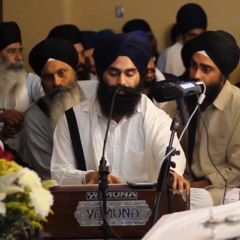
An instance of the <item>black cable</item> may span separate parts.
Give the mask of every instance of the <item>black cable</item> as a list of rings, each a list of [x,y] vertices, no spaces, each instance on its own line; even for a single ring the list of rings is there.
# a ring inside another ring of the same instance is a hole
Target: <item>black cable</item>
[[[209,135],[206,124],[203,118],[200,108],[198,108],[198,110],[201,120],[203,123],[206,134],[207,140],[207,153],[210,161],[212,165],[218,173],[222,178],[225,184],[224,186],[223,199],[223,204],[225,203],[225,199],[228,185],[227,182],[227,181],[223,175],[217,167],[211,157],[209,146]]]

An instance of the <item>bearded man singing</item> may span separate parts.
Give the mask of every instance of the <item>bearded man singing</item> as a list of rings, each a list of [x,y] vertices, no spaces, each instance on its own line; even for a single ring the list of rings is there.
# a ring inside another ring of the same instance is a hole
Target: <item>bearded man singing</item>
[[[60,184],[94,184],[98,183],[98,174],[99,165],[102,155],[106,131],[108,124],[109,118],[111,118],[109,128],[105,154],[105,158],[108,166],[111,166],[111,173],[107,175],[108,183],[144,182],[145,181],[156,182],[158,177],[159,171],[162,164],[169,141],[171,133],[170,131],[171,119],[163,110],[156,108],[150,99],[145,95],[140,93],[142,82],[142,78],[146,73],[148,64],[151,54],[149,41],[133,32],[125,34],[116,34],[105,38],[98,41],[94,51],[94,57],[97,73],[99,80],[99,85],[96,96],[82,102],[73,108],[76,117],[82,145],[86,168],[78,168],[76,159],[73,150],[69,130],[66,119],[66,115],[61,117],[55,129],[54,136],[54,145],[51,163],[51,170],[52,178],[56,180]],[[189,183],[182,177],[185,167],[185,157],[181,147],[177,138],[175,138],[172,145],[181,151],[180,155],[176,155],[172,159],[176,164],[176,168],[170,171],[173,176],[173,189],[174,193],[183,193],[189,190]],[[210,199],[209,203],[205,197],[204,202],[205,206],[213,204],[210,195],[205,189],[204,191]],[[116,95],[112,115],[111,112],[111,103]],[[195,191],[191,190],[191,194]]]

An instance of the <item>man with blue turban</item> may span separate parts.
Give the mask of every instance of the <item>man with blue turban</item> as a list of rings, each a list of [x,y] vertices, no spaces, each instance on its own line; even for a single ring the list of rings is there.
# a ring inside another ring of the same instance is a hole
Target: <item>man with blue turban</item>
[[[145,182],[156,182],[158,177],[159,171],[165,156],[166,149],[168,145],[171,133],[170,131],[171,121],[170,117],[161,110],[155,107],[148,97],[140,93],[142,82],[142,78],[146,72],[148,63],[151,56],[149,41],[145,38],[133,32],[125,34],[116,34],[106,38],[99,40],[95,47],[94,56],[99,83],[96,95],[73,108],[77,120],[77,124],[82,144],[84,158],[86,166],[81,169],[77,169],[77,162],[72,149],[69,134],[69,129],[66,123],[66,116],[63,116],[57,124],[54,136],[54,145],[51,170],[52,176],[60,184],[94,184],[98,183],[98,175],[99,163],[101,159],[104,146],[104,140],[109,118],[110,122],[108,133],[108,140],[104,157],[111,168],[111,172],[107,177],[108,183]],[[180,151],[180,155],[172,157],[172,161],[176,162],[176,167],[170,171],[173,177],[173,189],[174,193],[182,193],[189,190],[189,184],[182,176],[185,166],[185,158],[177,137],[173,142],[173,146]],[[111,105],[114,100],[113,109]]]

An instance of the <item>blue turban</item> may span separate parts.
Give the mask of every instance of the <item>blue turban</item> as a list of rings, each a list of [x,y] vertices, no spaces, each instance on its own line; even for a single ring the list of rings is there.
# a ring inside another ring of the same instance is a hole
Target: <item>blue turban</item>
[[[82,42],[84,46],[84,50],[86,50],[94,48],[97,40],[97,32],[93,31],[84,31],[80,32],[82,33]]]
[[[123,34],[124,33],[128,33],[133,31],[140,30],[146,33],[146,32],[150,32],[152,31],[150,26],[145,20],[141,19],[133,19],[125,23],[122,29]]]
[[[98,76],[101,77],[104,71],[120,56],[125,56],[129,57],[137,69],[141,76],[146,73],[147,67],[149,61],[151,56],[150,44],[145,38],[136,33],[132,32],[131,33],[121,34],[115,34],[111,36],[101,39],[96,44],[94,52],[94,57],[96,69]]]
[[[205,51],[209,57],[215,64],[223,75],[226,77],[235,69],[239,62],[240,53],[239,48],[236,41],[230,33],[220,30],[217,31],[205,31],[195,38],[192,39],[185,44],[181,52],[184,65],[187,70],[190,66],[191,60],[193,54],[199,51]]]

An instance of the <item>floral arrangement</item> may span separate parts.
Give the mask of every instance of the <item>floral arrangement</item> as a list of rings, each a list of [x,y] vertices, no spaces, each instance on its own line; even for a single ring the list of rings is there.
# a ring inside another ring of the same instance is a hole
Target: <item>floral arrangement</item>
[[[50,192],[50,191],[43,187],[40,179],[36,173],[28,168],[19,165],[10,159],[13,159],[11,153],[4,151],[0,148],[0,239],[10,240],[11,239],[15,239],[15,230],[30,228],[42,228],[41,221],[46,221],[46,217],[51,211],[51,207],[53,203],[53,197]]]

